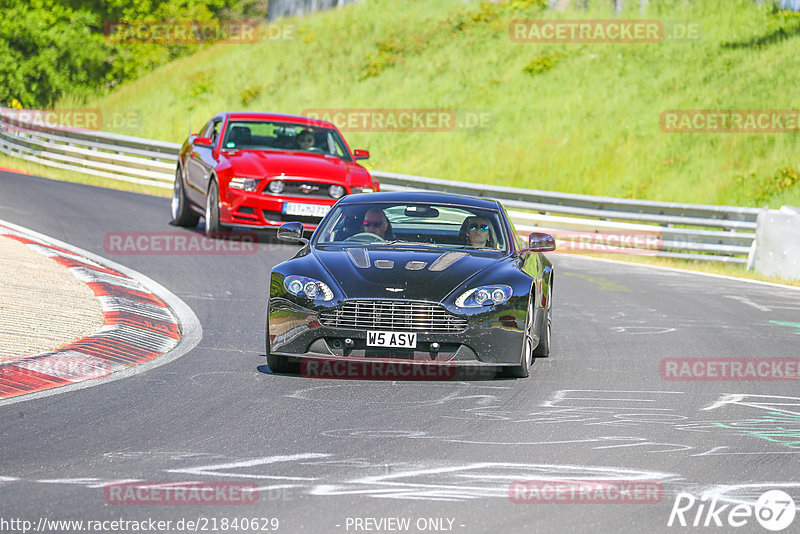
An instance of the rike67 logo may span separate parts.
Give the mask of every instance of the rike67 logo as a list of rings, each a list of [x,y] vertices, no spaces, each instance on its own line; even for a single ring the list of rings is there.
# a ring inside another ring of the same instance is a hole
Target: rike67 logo
[[[711,526],[720,527],[724,526],[737,528],[748,524],[754,517],[761,526],[770,531],[782,531],[792,524],[796,513],[795,503],[791,496],[781,490],[769,490],[760,496],[755,504],[741,503],[734,505],[729,503],[720,505],[716,495],[708,503],[708,497],[704,496],[698,499],[693,495],[683,492],[678,494],[672,508],[667,525],[670,527],[676,524],[685,527],[707,527]]]

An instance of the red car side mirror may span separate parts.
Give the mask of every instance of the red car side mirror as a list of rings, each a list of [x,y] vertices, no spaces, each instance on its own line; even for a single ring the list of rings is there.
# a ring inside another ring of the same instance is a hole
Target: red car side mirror
[[[213,146],[213,141],[211,138],[205,137],[198,137],[194,139],[194,145],[204,146],[211,147]]]
[[[354,150],[354,155],[356,160],[364,160],[369,159],[370,155],[370,154],[368,150]]]

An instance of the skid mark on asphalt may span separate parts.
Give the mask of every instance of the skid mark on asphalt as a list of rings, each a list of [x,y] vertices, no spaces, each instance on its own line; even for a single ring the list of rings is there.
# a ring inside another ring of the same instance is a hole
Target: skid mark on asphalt
[[[712,317],[701,317],[671,316],[655,308],[630,304],[626,306],[626,311],[620,311],[618,303],[588,305],[566,302],[559,304],[559,312],[569,317],[574,321],[588,321],[612,332],[624,334],[661,334],[687,330],[700,330],[703,334],[714,335],[723,335],[731,337],[751,338],[761,331],[754,328],[740,326],[736,327],[721,319]]]
[[[620,283],[610,279],[600,277],[584,275],[580,273],[566,272],[561,272],[560,276],[576,277],[586,281],[594,285],[598,289],[602,291],[623,292],[631,293],[635,291]],[[643,289],[636,292],[644,293]]]
[[[539,410],[522,414],[502,409],[498,406],[465,410],[459,415],[447,415],[443,417],[469,421],[486,420],[507,422],[515,428],[519,425],[542,425],[559,429],[559,439],[546,443],[551,445],[588,444],[591,450],[637,447],[644,453],[682,453],[692,451],[689,456],[800,454],[800,397],[771,395],[712,393],[717,401],[692,413],[679,413],[674,406],[684,394],[678,391],[574,390],[558,390],[542,403]],[[588,428],[626,431],[626,435],[585,436]],[[395,434],[393,438],[454,440],[450,437],[413,434],[405,435]],[[763,450],[755,452],[741,448],[750,445],[748,438],[764,440]],[[708,447],[709,434],[713,435],[715,446]],[[660,434],[668,434],[669,440],[655,438]],[[483,443],[489,445],[501,443],[468,441],[472,444]],[[501,444],[508,445],[528,443],[511,441]],[[601,443],[616,440],[620,443]],[[350,428],[351,433],[361,431]]]
[[[384,405],[386,409],[395,410],[398,406],[415,407],[438,406],[448,404],[476,404],[483,407],[498,402],[500,392],[512,389],[511,386],[486,385],[467,382],[409,382],[398,381],[375,384],[366,392],[361,382],[323,385],[299,389],[284,396],[299,400],[337,404],[346,401],[356,402],[360,405],[377,406]],[[407,388],[426,393],[432,393],[435,397],[424,399],[408,401]],[[331,398],[331,393],[338,390],[344,397]],[[443,388],[451,388],[456,390],[438,394]],[[372,398],[367,398],[368,393],[374,394]],[[357,390],[359,397],[352,396]]]

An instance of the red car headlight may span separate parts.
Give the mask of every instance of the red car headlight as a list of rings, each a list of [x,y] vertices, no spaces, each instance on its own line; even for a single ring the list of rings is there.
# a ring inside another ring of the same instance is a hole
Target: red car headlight
[[[258,180],[249,178],[241,177],[235,177],[229,182],[229,187],[234,189],[238,189],[246,191],[256,191],[258,184]]]

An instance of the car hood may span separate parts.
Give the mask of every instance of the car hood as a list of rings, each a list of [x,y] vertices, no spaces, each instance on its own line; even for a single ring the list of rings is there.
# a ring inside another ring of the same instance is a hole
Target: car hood
[[[366,170],[358,164],[347,162],[336,157],[327,157],[322,155],[278,152],[254,150],[239,150],[225,155],[234,172],[249,177],[271,177],[283,174],[290,177],[314,178],[329,182],[346,183],[361,183],[368,176]]]
[[[401,298],[440,301],[474,275],[498,263],[502,257],[499,253],[487,252],[467,252],[430,249],[367,247],[333,247],[315,250],[314,254],[328,272],[347,298]]]

